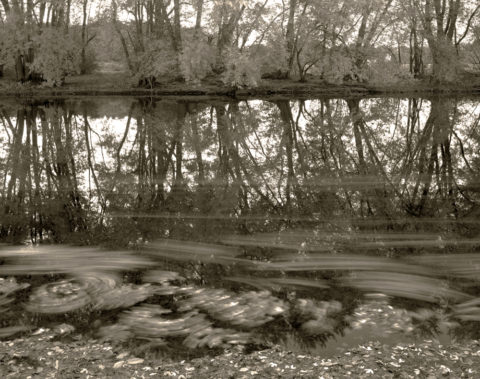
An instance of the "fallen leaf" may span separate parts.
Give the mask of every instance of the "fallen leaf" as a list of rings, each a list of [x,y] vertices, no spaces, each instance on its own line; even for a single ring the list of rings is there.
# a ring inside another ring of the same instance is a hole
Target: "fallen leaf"
[[[132,358],[128,360],[127,359],[127,364],[132,365],[140,364],[144,362],[144,359],[138,358]]]
[[[122,367],[124,363],[124,361],[120,361],[116,362],[113,366],[114,369],[117,369]]]

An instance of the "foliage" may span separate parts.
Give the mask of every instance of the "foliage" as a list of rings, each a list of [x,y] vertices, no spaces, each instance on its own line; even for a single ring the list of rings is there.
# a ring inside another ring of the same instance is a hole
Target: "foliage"
[[[478,56],[478,65],[480,70],[480,24],[474,31],[474,44],[473,42],[474,47],[475,55]]]
[[[215,51],[206,41],[193,38],[184,42],[182,52],[180,56],[180,66],[182,74],[186,81],[198,84],[210,73],[215,62]]]
[[[94,72],[98,67],[96,52],[93,48],[87,47],[85,53],[85,61],[80,63],[80,71],[85,74],[89,74]]]
[[[359,75],[355,70],[355,68],[352,59],[348,56],[341,50],[337,50],[329,52],[331,53],[324,57],[317,64],[314,72],[318,72],[324,80],[330,83],[340,84],[346,79],[354,79],[355,75]]]
[[[168,75],[176,77],[180,74],[189,82],[198,83],[209,74],[213,65],[215,72],[222,72],[229,65],[223,79],[227,84],[240,85],[258,84],[257,65],[265,76],[290,77],[298,75],[303,81],[308,73],[323,74],[329,81],[340,82],[345,79],[360,81],[389,75],[385,67],[372,67],[376,58],[370,54],[379,48],[397,48],[403,62],[414,56],[416,74],[423,74],[422,57],[427,56],[423,50],[428,45],[433,62],[432,73],[437,81],[451,81],[459,75],[459,53],[476,39],[472,35],[479,27],[480,7],[466,0],[445,3],[445,7],[433,7],[430,1],[414,0],[406,2],[387,0],[361,0],[340,2],[332,0],[290,0],[269,2],[262,0],[207,0],[160,2],[154,7],[147,7],[142,0],[115,0],[109,8],[86,0],[66,9],[57,0],[34,2],[24,7],[11,0],[2,0],[0,7],[2,22],[0,29],[0,64],[13,63],[18,80],[25,81],[45,77],[49,85],[58,85],[65,76],[76,71],[75,52],[89,45],[92,50],[82,51],[82,73],[94,70],[93,53],[99,61],[123,61],[141,83],[153,86],[155,80]],[[82,43],[66,46],[70,36],[76,36]],[[469,60],[476,59],[475,54],[467,53]],[[395,72],[393,77],[402,77],[402,72]],[[32,72],[33,59],[36,72]],[[128,22],[124,16],[130,14]]]
[[[146,42],[144,51],[136,56],[134,60],[134,77],[139,81],[146,81],[149,86],[152,86],[159,79],[163,77],[171,77],[177,75],[177,58],[175,53],[169,45],[168,43],[162,40],[151,40]]]
[[[237,49],[230,49],[225,55],[225,71],[222,76],[222,81],[227,85],[235,87],[257,87],[260,81],[261,77],[260,69],[258,63],[247,53],[238,51]]]
[[[395,83],[405,81],[413,80],[413,75],[409,72],[408,68],[404,67],[394,60],[389,57],[383,56],[377,56],[376,59],[372,59],[369,63],[368,67],[365,73],[366,77],[369,82],[382,84],[385,83]]]
[[[297,48],[297,64],[300,77],[301,81],[305,80],[306,75],[318,64],[326,54],[326,51],[320,47],[318,42],[314,41],[306,41],[302,47]]]
[[[252,53],[260,67],[262,74],[267,74],[286,71],[287,66],[286,64],[288,56],[284,39],[280,29],[275,28],[270,34],[266,44],[257,46],[252,49]]]
[[[472,46],[472,47],[469,58],[470,63],[472,67],[475,72],[480,72],[480,40],[475,42]]]
[[[432,74],[435,78],[446,82],[450,82],[458,79],[458,75],[460,70],[460,64],[456,50],[454,46],[446,41],[441,40],[436,43],[435,48],[432,52],[433,65],[432,66]]]
[[[61,85],[64,81],[66,76],[78,73],[80,69],[80,48],[70,36],[57,29],[50,28],[42,31],[41,34],[32,38],[35,54],[35,58],[29,70],[40,73],[48,86],[56,86]]]
[[[122,62],[124,59],[124,55],[121,44],[111,23],[102,20],[97,24],[90,26],[91,32],[95,34],[95,38],[90,42],[89,46],[94,52],[97,61],[102,61],[109,62],[107,61]]]
[[[26,70],[30,73],[34,73],[46,81],[47,85],[51,86],[60,85],[64,80],[66,76],[79,72],[80,56],[80,47],[71,36],[57,29],[51,28],[47,28],[38,33],[31,33],[32,29],[27,26],[19,27],[16,17],[9,17],[2,27],[0,37],[1,42],[0,57],[0,63],[5,64],[13,64],[18,57],[22,57],[26,64]],[[34,61],[30,61],[31,57]]]
[[[12,15],[6,19],[0,28],[0,64],[9,64],[18,55],[26,55],[29,48],[33,45],[29,38],[27,29],[25,25],[19,26],[18,18]]]
[[[341,84],[346,81],[354,81],[378,83],[395,83],[404,80],[408,80],[412,79],[412,75],[408,72],[408,67],[404,67],[397,62],[390,56],[381,49],[371,52],[365,56],[366,62],[360,68],[354,63],[354,58],[345,51],[337,48],[336,50],[330,51],[317,62],[311,69],[312,73],[320,76],[329,83]]]

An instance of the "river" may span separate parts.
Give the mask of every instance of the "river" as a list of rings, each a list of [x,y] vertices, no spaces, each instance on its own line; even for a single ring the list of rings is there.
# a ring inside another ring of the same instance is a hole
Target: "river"
[[[372,338],[387,344],[429,337],[448,343],[451,339],[480,338],[480,99],[433,96],[429,98],[264,99],[234,100],[194,98],[80,98],[0,101],[0,336],[6,338],[54,325],[122,342],[146,340],[155,345],[181,344],[190,349],[245,344],[283,343],[291,348],[328,354]]]

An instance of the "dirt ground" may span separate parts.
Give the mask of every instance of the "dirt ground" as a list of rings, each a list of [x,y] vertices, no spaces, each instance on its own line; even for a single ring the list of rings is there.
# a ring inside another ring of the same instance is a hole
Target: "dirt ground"
[[[358,346],[349,348],[337,356],[331,358],[288,351],[279,346],[273,346],[267,349],[250,352],[246,352],[242,347],[233,347],[217,354],[207,354],[194,358],[183,357],[177,358],[147,349],[130,350],[124,346],[74,335],[60,341],[49,329],[39,329],[29,336],[0,342],[0,378],[147,378],[163,377],[178,378],[369,378],[436,378],[440,377],[461,378],[480,378],[480,341],[471,341],[442,346],[437,342],[429,340],[413,344],[398,344],[390,347],[374,341]]]
[[[461,82],[438,86],[431,83],[427,80],[393,84],[364,84],[354,83],[338,85],[326,83],[317,78],[313,77],[304,83],[292,80],[263,80],[257,88],[233,88],[224,86],[220,80],[212,78],[198,85],[175,81],[171,78],[161,78],[156,84],[154,88],[139,88],[132,76],[119,65],[103,64],[92,74],[68,77],[64,85],[60,87],[49,88],[41,84],[19,83],[15,81],[15,74],[10,70],[6,69],[4,77],[0,78],[0,96],[35,97],[100,96],[128,95],[133,96],[208,96],[233,98],[289,96],[302,97],[334,97],[387,95],[392,96],[404,96],[408,94],[423,95],[427,96],[436,93],[471,95],[480,95],[480,75],[472,75],[462,78]]]

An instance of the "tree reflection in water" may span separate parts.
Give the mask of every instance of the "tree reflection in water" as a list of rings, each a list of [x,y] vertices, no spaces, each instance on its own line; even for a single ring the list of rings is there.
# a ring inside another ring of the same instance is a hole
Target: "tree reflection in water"
[[[328,336],[359,323],[355,316],[364,317],[364,296],[382,292],[398,308],[403,308],[407,325],[431,325],[430,332],[446,326],[450,332],[465,335],[476,330],[480,319],[478,274],[480,269],[479,246],[480,111],[476,101],[433,96],[429,99],[326,99],[318,100],[182,101],[155,99],[89,99],[3,104],[1,111],[0,152],[0,238],[7,244],[27,244],[35,247],[5,247],[0,253],[2,259],[0,288],[3,325],[10,326],[11,312],[60,313],[90,309],[98,318],[116,308],[118,324],[102,326],[101,334],[150,339],[157,342],[182,337],[188,347],[215,346],[250,341],[252,328],[280,335],[287,330],[307,338],[316,337],[325,342]],[[106,249],[68,247],[64,244],[102,247]],[[47,273],[58,274],[53,284]],[[153,266],[165,270],[147,273]],[[135,329],[138,322],[143,322],[142,330]]]

